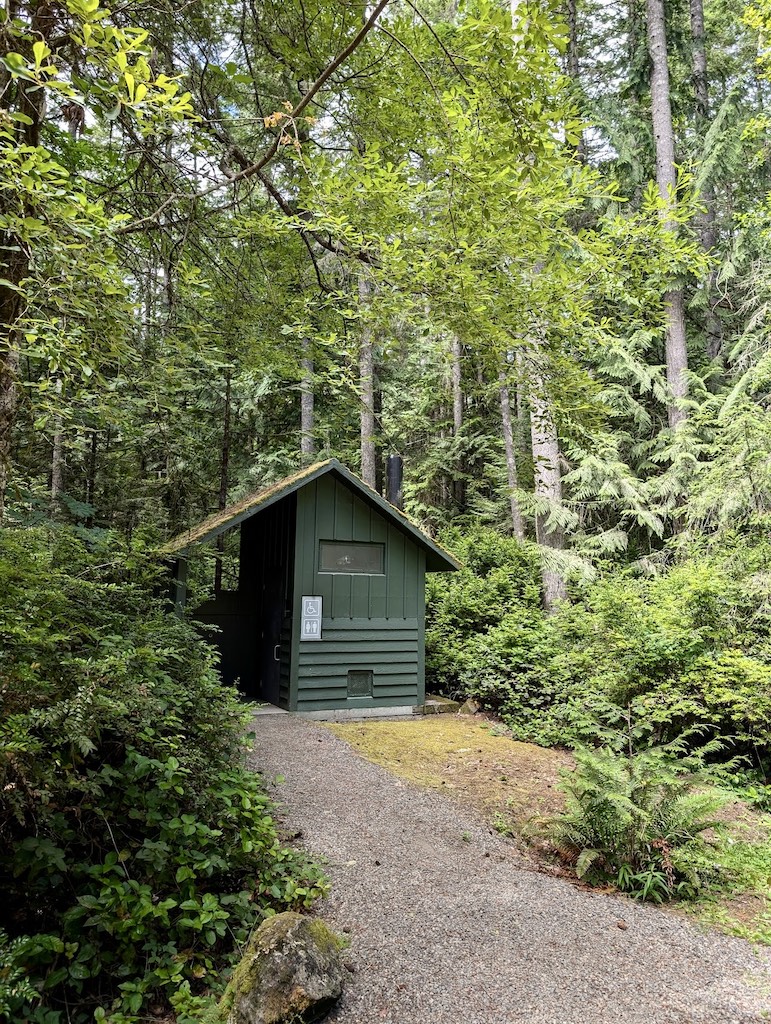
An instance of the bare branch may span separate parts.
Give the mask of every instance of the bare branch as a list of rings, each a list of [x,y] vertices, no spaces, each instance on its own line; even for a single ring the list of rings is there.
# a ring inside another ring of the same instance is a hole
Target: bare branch
[[[287,116],[287,122],[295,121],[309,105],[334,73],[360,45],[375,25],[380,15],[391,0],[380,0],[362,27],[347,46],[330,62]],[[209,187],[191,198],[202,199],[215,192],[257,175],[274,159],[280,148],[283,132],[279,132],[271,145],[261,158],[228,178]],[[116,233],[123,234],[140,230],[157,219],[177,197],[171,195],[151,214],[137,222],[119,227]]]

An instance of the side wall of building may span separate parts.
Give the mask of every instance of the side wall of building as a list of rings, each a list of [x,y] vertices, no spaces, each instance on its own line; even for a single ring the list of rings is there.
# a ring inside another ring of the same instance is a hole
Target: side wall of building
[[[330,474],[311,483],[298,492],[294,590],[291,709],[301,711],[340,708],[380,707],[414,705],[424,702],[425,552]],[[319,571],[319,547],[321,541],[378,543],[384,545],[384,573],[375,575]],[[322,640],[301,641],[302,596],[322,597]],[[371,672],[371,695],[357,695],[366,687]]]

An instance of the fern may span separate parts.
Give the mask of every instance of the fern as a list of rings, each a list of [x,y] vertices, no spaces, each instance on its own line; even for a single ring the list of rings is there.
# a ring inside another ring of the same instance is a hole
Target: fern
[[[548,823],[550,838],[561,857],[573,866],[578,877],[597,882],[610,882],[640,898],[659,901],[678,895],[693,895],[704,882],[707,844],[703,834],[708,830],[721,828],[714,814],[725,801],[720,794],[695,789],[695,771],[702,769],[704,757],[715,749],[715,744],[704,745],[697,754],[684,754],[689,737],[685,734],[669,744],[640,746],[646,729],[635,727],[628,716],[625,730],[599,728],[600,747],[579,746],[575,753],[577,765],[574,771],[564,773],[560,787],[567,801],[564,814]]]

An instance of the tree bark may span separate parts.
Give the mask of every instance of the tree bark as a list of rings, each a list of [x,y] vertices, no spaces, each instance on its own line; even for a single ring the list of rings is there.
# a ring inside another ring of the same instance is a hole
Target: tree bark
[[[85,504],[93,509],[95,501],[97,463],[98,441],[98,436],[96,428],[92,428],[90,432],[90,438],[88,455],[87,472],[85,486]],[[86,521],[87,526],[92,526],[94,518],[93,511],[89,511]]]
[[[359,356],[360,437],[361,465],[361,476],[364,482],[374,489],[376,485],[376,461],[374,391],[374,341],[372,327],[364,321],[362,327]],[[371,285],[362,271],[359,276],[358,287],[360,305],[365,307],[369,302],[371,294]]]
[[[300,442],[301,460],[304,465],[312,463],[316,453],[314,432],[315,426],[314,371],[314,364],[312,356],[310,340],[303,337],[301,365],[302,375],[300,393],[300,429],[301,437]]]
[[[223,424],[222,445],[220,467],[220,481],[218,499],[218,509],[222,512],[227,506],[230,448],[231,444],[232,376],[232,372],[229,368],[226,375],[226,384],[223,417]],[[215,563],[214,592],[218,595],[222,592],[222,565],[224,553],[224,535],[220,534],[217,539]]]
[[[577,0],[566,0],[566,18],[568,30],[568,43],[566,57],[566,68],[568,76],[573,83],[577,92],[580,88],[580,71],[578,37],[578,19]],[[586,146],[583,130],[579,134],[575,152],[577,158],[583,163],[586,159]]]
[[[695,98],[695,117],[698,136],[703,143],[709,123],[709,82],[708,78],[703,0],[690,0],[693,78]],[[715,206],[715,193],[712,182],[706,181],[699,196],[705,209],[698,215],[697,224],[701,244],[705,252],[711,252],[717,244],[717,228]],[[716,359],[722,349],[722,323],[715,311],[713,299],[717,283],[717,268],[712,266],[707,279],[707,308],[705,328],[707,356],[711,359]]]
[[[51,479],[50,498],[51,508],[53,512],[63,489],[63,473],[64,469],[62,415],[58,412],[54,413],[54,429],[52,441]],[[57,402],[61,401],[62,389],[62,380],[56,380],[55,391]]]
[[[450,340],[452,405],[453,415],[453,436],[457,440],[462,432],[464,416],[464,398],[462,386],[462,364],[463,350],[461,341],[458,335],[453,333]],[[466,498],[466,489],[464,477],[466,469],[466,462],[459,450],[457,463],[450,485],[454,500],[459,509],[464,509]]]
[[[552,509],[562,506],[559,442],[556,423],[546,385],[546,376],[541,353],[541,342],[538,336],[538,326],[534,321],[529,342],[529,352],[526,357],[518,356],[518,368],[523,369],[523,361],[527,358],[527,372],[531,440],[534,474],[534,492],[539,504],[547,502]],[[566,583],[560,572],[542,560],[543,603],[547,611],[551,611],[559,601],[567,600]],[[536,513],[536,543],[545,548],[560,551],[564,548],[564,532],[560,527],[550,527],[548,513]],[[512,27],[516,30],[519,14],[520,0],[510,0]],[[533,267],[533,275],[541,274],[543,268],[540,263]]]
[[[0,355],[0,524],[5,518],[7,492],[11,476],[13,428],[15,424],[17,403],[17,380],[19,365],[19,353],[12,336],[6,351]]]
[[[385,464],[382,441],[382,433],[377,431],[374,436],[375,456],[375,490],[382,496],[385,492],[385,478],[384,474]],[[373,404],[375,425],[382,424],[383,402],[383,391],[379,377],[379,369],[376,363],[373,368]]]
[[[520,541],[525,539],[524,525],[517,496],[518,482],[518,475],[516,463],[514,438],[513,434],[510,395],[505,373],[502,369],[499,375],[502,424],[506,461],[511,517],[514,536]]]
[[[463,402],[462,379],[462,345],[459,337],[454,333],[451,337],[451,371],[453,406],[453,426],[455,438],[460,435],[463,424]]]
[[[11,476],[12,462],[12,442],[18,403],[17,383],[19,364],[19,345],[18,324],[26,309],[26,301],[20,286],[29,273],[30,253],[28,245],[11,230],[0,231],[0,246],[4,255],[3,277],[7,283],[0,284],[0,524],[5,516],[7,491]],[[20,145],[37,146],[40,141],[41,127],[45,117],[46,101],[45,90],[18,78],[12,85],[8,74],[3,68],[0,72],[0,87],[7,112],[15,111],[25,116],[27,123],[16,123],[13,129]],[[52,6],[44,3],[35,5],[32,15],[30,36],[48,43],[57,26]],[[10,49],[21,44],[10,34],[4,34],[2,56],[6,56]],[[17,210],[6,211],[5,202],[0,202],[0,215],[10,212],[12,220]],[[11,18],[16,14],[16,6],[11,4],[8,13]],[[33,215],[35,210],[28,206],[23,213]]]
[[[534,381],[530,396],[531,406],[531,436],[536,498],[547,502],[553,510],[562,506],[562,489],[560,469],[560,454],[556,426],[550,405],[544,389],[542,376],[538,375]],[[542,567],[543,599],[546,610],[551,612],[557,603],[567,599],[566,583],[560,572],[547,564]],[[549,513],[545,511],[536,513],[536,538],[539,546],[560,552],[564,547],[564,533],[561,527],[549,525]]]
[[[647,34],[651,68],[651,104],[656,166],[656,180],[663,203],[662,218],[667,229],[674,232],[676,228],[672,215],[672,209],[676,201],[676,173],[665,24],[664,0],[647,0]],[[683,288],[672,288],[665,293],[664,300],[667,321],[666,350],[665,358],[670,399],[668,403],[668,419],[670,427],[674,428],[687,417],[679,403],[687,396],[687,354]]]

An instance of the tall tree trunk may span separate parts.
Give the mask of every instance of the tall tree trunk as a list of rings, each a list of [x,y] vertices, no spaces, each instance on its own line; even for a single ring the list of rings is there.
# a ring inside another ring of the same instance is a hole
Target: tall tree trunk
[[[558,510],[562,504],[562,489],[560,467],[560,455],[556,425],[544,384],[543,373],[536,371],[532,382],[530,396],[531,437],[536,497],[541,502],[547,502],[551,509]],[[559,601],[567,600],[566,583],[560,572],[546,562],[542,569],[544,607],[550,612]],[[536,538],[539,546],[560,552],[564,547],[564,534],[562,528],[550,525],[548,511],[536,513]]]
[[[690,13],[692,44],[693,78],[696,106],[696,124],[698,137],[703,143],[709,124],[709,92],[703,0],[690,0]],[[707,310],[705,327],[707,355],[713,360],[719,355],[722,345],[722,324],[715,311],[713,298],[716,292],[717,278],[717,268],[712,267],[707,278]],[[706,253],[714,250],[717,242],[717,233],[714,186],[708,180],[702,188],[700,199],[705,209],[698,217],[697,223],[701,244]]]
[[[312,463],[316,452],[314,431],[315,425],[314,374],[314,364],[312,356],[310,340],[303,337],[301,365],[302,375],[300,391],[300,430],[301,436],[300,443],[302,463],[306,465]]]
[[[568,30],[568,43],[566,57],[566,68],[568,76],[571,80],[577,92],[580,88],[580,72],[578,34],[578,5],[577,0],[566,0],[566,18]],[[586,158],[586,146],[583,130],[579,134],[575,152],[578,159],[583,162]]]
[[[359,356],[360,437],[361,463],[361,477],[372,489],[376,488],[376,464],[374,386],[374,340],[372,327],[364,321],[362,328]],[[358,284],[359,300],[361,305],[366,307],[369,302],[371,294],[371,285],[362,272],[359,277]]]
[[[0,231],[0,246],[4,255],[3,275],[4,283],[0,284],[0,524],[5,516],[7,491],[11,476],[12,458],[12,445],[18,402],[17,382],[19,366],[19,339],[18,324],[26,309],[26,302],[20,286],[29,273],[30,261],[29,244],[10,231]],[[18,78],[12,85],[8,72],[0,65],[0,88],[7,111],[22,114],[25,120],[12,126],[19,145],[35,147],[40,143],[41,126],[45,118],[46,99],[45,90]],[[56,19],[51,16],[50,6],[40,2],[33,7],[29,40],[38,39],[48,43],[56,26]],[[31,42],[17,40],[12,33],[4,33],[0,47],[0,56],[5,57],[11,49],[21,46],[29,52]],[[16,5],[6,6],[6,13],[12,18],[16,12]],[[5,203],[0,199],[0,214],[6,214]],[[29,206],[23,213],[33,215],[34,208]],[[11,209],[11,221],[19,211]]]
[[[19,354],[12,331],[8,331],[9,341],[7,351],[0,353],[0,524],[5,515],[7,491],[11,476],[13,431],[16,417],[17,399],[17,379],[19,367]]]
[[[451,372],[453,407],[453,426],[455,438],[460,435],[463,424],[463,402],[462,379],[462,345],[459,336],[453,333],[451,337]]]
[[[499,376],[501,413],[507,472],[507,477],[513,534],[519,540],[525,540],[525,534],[523,521],[517,496],[518,482],[518,476],[516,462],[509,388],[505,373],[501,370]]]
[[[4,275],[8,283],[0,285],[0,524],[5,516],[7,492],[11,477],[13,447],[13,438],[18,402],[18,376],[20,363],[18,322],[23,314],[26,304],[20,285],[29,269],[29,258],[20,239],[10,232],[0,232],[0,242],[7,254],[4,267]]]
[[[218,499],[218,508],[221,512],[227,507],[229,464],[231,440],[232,379],[232,372],[229,368],[226,375],[226,384],[223,417],[223,428],[220,470],[220,481]],[[224,535],[220,534],[217,540],[215,562],[215,571],[214,586],[215,594],[220,595],[222,588],[222,573],[224,550]]]
[[[526,357],[530,370],[520,378],[528,381],[529,391],[531,445],[534,469],[534,491],[537,501],[558,509],[562,504],[562,491],[559,443],[556,422],[546,384],[546,375],[537,325],[534,321],[529,342],[529,353]],[[560,601],[567,599],[567,584],[559,571],[542,559],[542,579],[544,607],[549,611]],[[560,527],[550,528],[548,513],[536,513],[536,539],[539,546],[560,552],[564,547],[564,532]],[[516,30],[519,17],[520,0],[510,0],[512,27]],[[543,267],[539,264],[533,267],[533,275],[541,274]]]
[[[85,492],[85,504],[93,509],[95,500],[98,444],[98,436],[96,428],[91,428],[90,435]],[[87,526],[92,526],[94,518],[92,511],[89,511],[86,521]]]
[[[384,475],[385,463],[382,440],[382,432],[376,430],[374,439],[375,453],[375,490],[382,496],[385,492],[385,479]],[[383,390],[380,382],[378,368],[376,364],[373,368],[373,404],[375,424],[382,424],[383,404]]]
[[[663,203],[662,217],[667,228],[672,231],[677,230],[670,211],[675,202],[676,174],[665,25],[664,0],[647,0],[647,29],[648,45],[651,62],[651,103],[656,165],[656,180]],[[685,411],[677,406],[687,396],[687,357],[684,297],[682,288],[674,288],[667,291],[664,298],[667,319],[666,358],[667,379],[670,395],[668,406],[668,419],[670,427],[674,428],[685,419]]]
[[[63,450],[63,440],[62,417],[58,410],[54,415],[54,427],[52,441],[51,479],[50,500],[52,510],[54,509],[63,490],[63,471],[64,467]],[[62,380],[56,380],[55,391],[57,402],[61,402],[62,390]]]
[[[453,435],[457,443],[462,432],[464,415],[464,398],[462,386],[462,366],[463,348],[460,338],[456,333],[452,333],[450,341],[452,405],[453,415]],[[464,508],[466,497],[465,482],[463,478],[466,468],[466,461],[459,453],[456,471],[451,481],[451,488],[455,503],[460,508]]]

